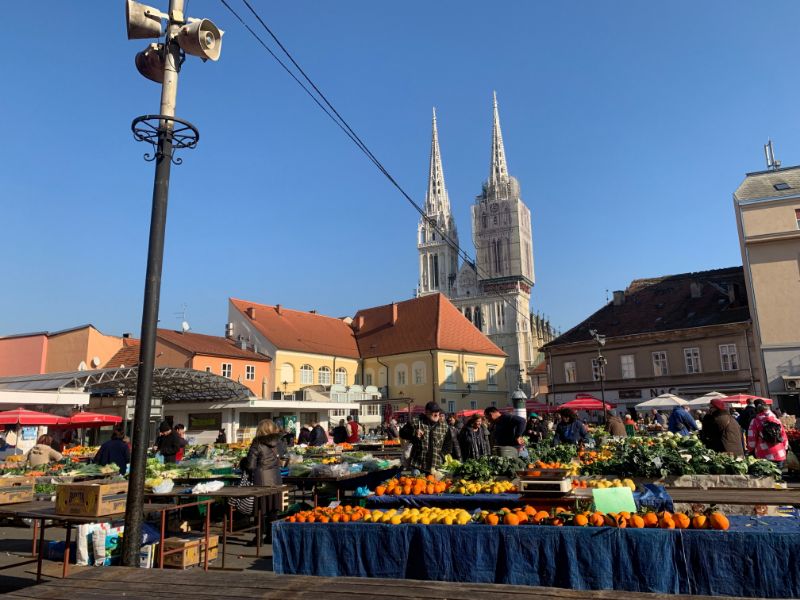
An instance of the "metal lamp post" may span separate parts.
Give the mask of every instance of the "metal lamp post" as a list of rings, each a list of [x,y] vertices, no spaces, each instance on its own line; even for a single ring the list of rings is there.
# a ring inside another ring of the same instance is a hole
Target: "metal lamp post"
[[[154,364],[170,172],[171,163],[181,164],[182,160],[174,156],[174,150],[195,148],[199,139],[199,131],[191,123],[175,117],[178,74],[186,53],[213,60],[219,59],[222,32],[209,20],[187,19],[183,15],[184,0],[170,0],[168,14],[131,0],[126,0],[127,33],[129,39],[161,38],[164,33],[161,20],[167,20],[164,42],[151,44],[136,56],[135,65],[143,76],[162,85],[160,114],[143,115],[133,120],[132,129],[135,139],[153,145],[153,154],[145,154],[145,159],[156,163],[154,182],[141,331],[140,354],[133,422],[132,449],[123,541],[122,563],[126,566],[138,567],[144,504],[144,488],[151,408]]]
[[[518,388],[512,393],[511,398],[513,406],[517,415],[526,418],[527,414],[526,408],[527,394],[522,389],[523,381],[522,374],[524,370],[520,368],[520,374],[518,378]]]
[[[605,366],[607,362],[601,351],[602,347],[604,347],[606,342],[606,336],[598,333],[597,330],[592,329],[589,332],[596,342],[598,346],[598,353],[597,357],[598,367],[598,372],[601,389],[601,399],[603,406],[603,421],[604,425],[607,425],[608,416],[607,411],[607,407],[605,399],[605,388],[604,384],[605,376]]]

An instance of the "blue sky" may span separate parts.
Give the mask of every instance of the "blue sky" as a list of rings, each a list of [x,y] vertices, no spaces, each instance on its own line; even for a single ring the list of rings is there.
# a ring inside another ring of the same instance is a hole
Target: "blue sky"
[[[532,305],[565,331],[602,305],[608,291],[624,288],[631,279],[741,264],[731,196],[746,172],[764,169],[762,146],[771,135],[783,165],[798,164],[798,79],[791,74],[798,48],[790,24],[798,22],[800,7],[791,2],[468,2],[254,2],[264,18],[402,185],[421,203],[426,186],[431,106],[437,108],[446,182],[464,247],[472,254],[469,208],[488,172],[492,90],[497,90],[510,173],[518,178],[533,218],[536,282]],[[410,297],[417,280],[416,213],[217,1],[190,0],[188,14],[213,19],[226,33],[219,63],[188,58],[181,73],[177,114],[200,127],[201,144],[173,169],[161,303],[161,326],[178,328],[184,302],[194,331],[223,335],[229,296],[340,315]],[[148,42],[126,40],[123,2],[46,2],[33,29],[27,2],[5,6],[7,51],[0,56],[4,133],[0,177],[3,217],[0,244],[0,335],[93,323],[106,333],[139,332],[153,171],[128,129],[133,116],[158,111],[159,86],[138,76],[132,58]],[[235,8],[249,15],[239,0],[229,0]]]

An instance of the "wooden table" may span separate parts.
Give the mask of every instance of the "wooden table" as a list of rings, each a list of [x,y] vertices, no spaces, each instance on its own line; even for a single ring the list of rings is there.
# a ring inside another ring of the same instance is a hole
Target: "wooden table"
[[[87,516],[65,515],[56,513],[55,503],[40,501],[0,506],[0,516],[32,519],[39,527],[38,552],[34,543],[34,552],[36,558],[1,567],[5,569],[37,562],[37,582],[41,581],[42,564],[44,556],[45,533],[48,521],[62,524],[66,530],[65,547],[62,571],[62,577],[67,578],[69,569],[71,534],[74,525],[102,522],[108,522],[125,518],[125,512],[101,516]],[[162,526],[161,533],[163,541],[166,512],[176,509],[173,504],[149,504],[145,510],[144,514],[160,513]],[[159,566],[163,567],[163,555],[182,550],[164,551],[163,544],[159,544],[160,552],[160,559]],[[205,540],[207,548],[209,531],[207,522],[205,533]],[[206,552],[205,567],[207,571],[208,552]],[[34,538],[36,534],[36,525],[34,525]],[[204,501],[210,505],[211,501]]]
[[[308,487],[312,490],[314,506],[318,506],[318,488],[323,485],[331,485],[335,488],[337,500],[342,501],[342,492],[347,488],[351,489],[361,484],[366,484],[372,481],[381,482],[394,476],[401,471],[399,467],[390,467],[390,468],[369,472],[350,473],[346,475],[335,477],[330,477],[288,476],[281,478],[284,483],[294,485],[303,490]]]
[[[780,489],[758,488],[711,488],[707,489],[682,487],[667,487],[666,490],[674,502],[708,504],[767,505],[800,507],[800,489],[796,488]]]
[[[699,596],[655,594],[617,591],[591,591],[490,584],[471,584],[444,582],[367,578],[340,578],[280,575],[267,572],[251,572],[247,574],[218,571],[203,573],[188,571],[166,571],[117,567],[88,570],[69,579],[57,580],[6,594],[7,599],[38,599],[71,598],[82,600],[101,600],[124,597],[130,600],[174,600],[177,596],[201,600],[287,600],[318,600],[322,598],[333,600],[347,600],[355,598],[390,600],[471,600],[490,597],[496,600],[690,600]],[[724,597],[728,600],[745,600],[728,597]]]
[[[260,556],[262,541],[262,530],[263,516],[260,503],[258,499],[263,497],[280,494],[289,489],[289,486],[272,486],[224,487],[216,491],[193,494],[190,490],[177,486],[172,491],[162,494],[146,493],[145,497],[149,501],[156,499],[172,499],[175,503],[172,508],[176,510],[196,505],[198,503],[186,503],[181,501],[200,497],[209,498],[209,510],[206,515],[206,519],[210,519],[210,503],[217,499],[246,498],[251,497],[255,499],[254,506],[256,513],[256,522],[255,526],[239,529],[234,531],[232,527],[232,509],[223,511],[223,530],[221,567],[225,569],[225,561],[227,542],[229,512],[231,524],[230,533],[242,533],[250,531],[256,531],[256,557]],[[164,526],[162,522],[162,540],[164,535]]]

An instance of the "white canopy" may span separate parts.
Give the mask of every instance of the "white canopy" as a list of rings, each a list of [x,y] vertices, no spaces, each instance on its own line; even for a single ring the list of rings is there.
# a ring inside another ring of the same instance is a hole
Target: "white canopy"
[[[688,406],[695,408],[706,408],[710,406],[710,402],[714,399],[719,398],[723,398],[727,397],[726,395],[715,391],[712,391],[702,396],[692,400],[688,402]]]
[[[688,404],[688,402],[679,397],[672,394],[663,394],[656,397],[636,405],[636,409],[671,409],[677,406],[683,406]]]

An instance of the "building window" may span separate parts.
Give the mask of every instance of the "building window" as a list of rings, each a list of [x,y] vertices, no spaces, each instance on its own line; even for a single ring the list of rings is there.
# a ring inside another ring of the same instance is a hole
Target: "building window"
[[[335,376],[335,383],[338,385],[347,385],[347,374],[346,369],[340,367],[336,369]]]
[[[380,414],[380,405],[373,404],[369,404],[368,406],[367,404],[367,415],[370,416],[379,416]]]
[[[471,400],[470,403],[470,409],[472,410],[476,410],[477,408],[477,401],[473,400]]]
[[[371,372],[365,374],[365,385],[368,386],[372,386],[373,384],[373,375]]]
[[[564,365],[565,383],[576,383],[576,361],[566,361]]]
[[[221,373],[223,377],[231,378],[232,376],[232,364],[230,363],[222,363],[221,366]]]
[[[654,376],[665,376],[669,374],[668,361],[666,351],[657,351],[652,353],[653,368]]]
[[[251,381],[255,380],[255,366],[251,365],[246,365],[245,370],[245,378],[246,380]]]
[[[447,401],[448,413],[452,414],[456,412],[456,404],[454,400],[449,400]]]
[[[738,360],[736,346],[735,344],[725,344],[719,346],[721,361],[721,367],[722,371],[735,371],[739,369],[738,364]]]
[[[403,365],[396,368],[396,377],[397,385],[402,386],[406,385],[407,377],[406,369]]]
[[[419,367],[414,369],[414,383],[417,385],[424,384],[424,368],[419,368]]]
[[[602,366],[601,368],[600,362],[598,358],[591,358],[592,370],[592,377],[593,381],[599,381],[601,377],[601,372]]]
[[[799,230],[800,228],[800,209],[795,209],[795,213],[796,223]]]
[[[331,381],[331,372],[330,367],[324,366],[319,368],[318,375],[318,383],[321,385],[330,385]]]
[[[488,365],[487,370],[487,385],[492,386],[496,386],[496,366],[492,365]]]
[[[446,388],[454,388],[456,383],[455,378],[455,364],[451,363],[445,363],[445,379],[444,383]]]
[[[701,361],[699,348],[695,347],[691,348],[683,348],[686,371],[687,374],[695,374],[701,372]]]
[[[305,364],[300,367],[300,383],[308,385],[313,384],[313,375],[314,371],[312,366]]]
[[[475,365],[468,365],[467,368],[467,383],[475,383],[476,379],[476,369]]]
[[[334,409],[330,411],[331,416],[334,417],[344,417],[347,410],[343,409]]]
[[[281,366],[280,383],[294,383],[294,369],[292,364],[288,363],[283,363]]]
[[[493,399],[490,403],[490,404],[492,407],[496,407],[497,406],[497,402],[494,400]]]
[[[621,374],[623,379],[634,379],[636,376],[635,372],[635,368],[634,355],[623,355],[620,357],[621,365]]]
[[[207,366],[205,369],[205,370],[207,373],[211,373],[212,369],[210,366]]]

